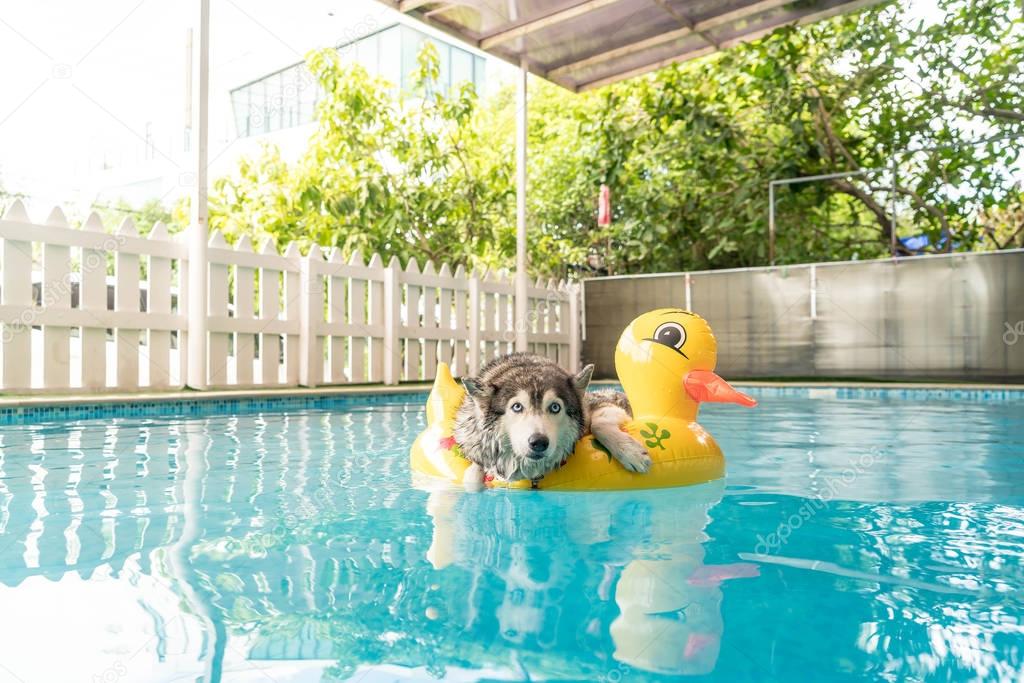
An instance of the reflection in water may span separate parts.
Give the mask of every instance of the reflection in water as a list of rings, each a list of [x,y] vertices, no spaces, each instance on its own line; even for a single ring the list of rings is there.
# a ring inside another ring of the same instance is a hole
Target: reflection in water
[[[426,506],[434,524],[428,559],[438,571],[454,566],[468,573],[472,609],[466,622],[457,625],[467,639],[516,647],[531,652],[566,651],[581,632],[592,638],[600,664],[591,674],[607,671],[608,657],[639,670],[671,674],[708,673],[715,668],[722,631],[720,582],[724,579],[756,575],[756,565],[705,566],[702,543],[709,510],[722,498],[722,482],[687,489],[685,497],[670,491],[628,492],[611,499],[584,494],[534,493],[528,505],[522,505],[522,493],[475,496],[449,491],[432,491]]]
[[[3,428],[0,435],[0,681],[321,680],[411,677],[664,680],[681,675],[731,680],[761,678],[885,678],[915,677],[1013,679],[1021,673],[1024,501],[1005,484],[1019,466],[1019,419],[1013,411],[985,415],[989,441],[973,444],[970,462],[928,459],[911,449],[907,458],[928,470],[912,484],[899,483],[918,474],[898,451],[826,503],[815,498],[826,476],[839,476],[856,449],[842,450],[843,401],[823,402],[833,428],[807,407],[764,405],[761,420],[713,430],[730,440],[730,480],[686,489],[608,493],[490,492],[476,495],[411,487],[405,450],[423,422],[419,406],[382,405],[338,411],[155,420],[120,420]],[[777,425],[791,420],[794,442],[782,445]],[[786,542],[762,542],[788,526]],[[856,425],[866,408],[856,404],[849,420]],[[795,446],[800,434],[824,433]],[[981,460],[988,475],[971,479]],[[961,429],[943,412],[947,431]],[[888,413],[922,406],[895,404]]]

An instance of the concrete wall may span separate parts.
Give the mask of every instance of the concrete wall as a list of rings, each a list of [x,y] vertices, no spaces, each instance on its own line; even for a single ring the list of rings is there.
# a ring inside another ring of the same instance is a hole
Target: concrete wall
[[[584,284],[585,330],[583,361],[597,364],[596,377],[614,377],[613,349],[623,328],[640,312],[664,306],[688,308],[708,319],[718,339],[718,371],[728,378],[819,377],[1024,381],[1024,250],[792,266],[587,279]]]

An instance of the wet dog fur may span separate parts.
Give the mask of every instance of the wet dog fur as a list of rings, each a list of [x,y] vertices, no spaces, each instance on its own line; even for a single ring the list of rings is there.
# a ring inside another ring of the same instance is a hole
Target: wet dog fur
[[[476,377],[462,379],[467,393],[456,415],[455,438],[463,453],[472,463],[463,480],[468,489],[478,489],[487,475],[507,481],[525,479],[536,481],[562,464],[571,454],[579,438],[589,432],[626,468],[635,472],[646,472],[652,463],[645,447],[620,429],[621,424],[631,418],[629,403],[623,393],[614,391],[586,392],[594,368],[590,364],[574,377],[549,359],[532,354],[516,353],[490,361]]]

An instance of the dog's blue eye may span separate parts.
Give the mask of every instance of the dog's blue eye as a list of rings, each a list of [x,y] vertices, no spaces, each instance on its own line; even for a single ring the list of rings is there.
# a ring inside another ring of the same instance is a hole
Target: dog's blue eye
[[[558,414],[561,410],[561,405],[558,403],[552,403],[549,407],[549,411],[553,414]]]
[[[517,402],[513,404],[512,403],[511,410],[515,413],[521,413],[523,410],[523,406],[521,403]]]

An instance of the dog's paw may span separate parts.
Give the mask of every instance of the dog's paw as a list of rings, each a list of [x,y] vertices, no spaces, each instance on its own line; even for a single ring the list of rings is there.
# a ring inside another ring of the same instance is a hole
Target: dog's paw
[[[473,463],[465,470],[462,481],[464,488],[467,492],[478,492],[484,490],[484,472],[478,463]]]
[[[652,460],[648,452],[644,446],[632,439],[624,439],[618,444],[618,448],[613,453],[617,460],[628,470],[637,473],[647,473],[650,469],[652,465]]]

